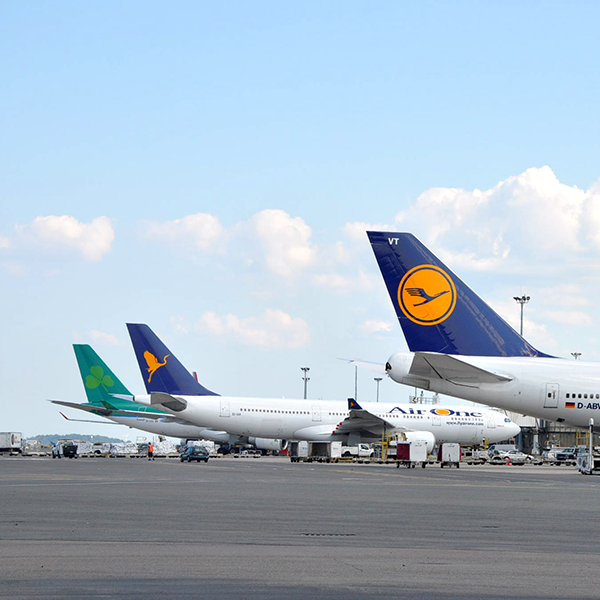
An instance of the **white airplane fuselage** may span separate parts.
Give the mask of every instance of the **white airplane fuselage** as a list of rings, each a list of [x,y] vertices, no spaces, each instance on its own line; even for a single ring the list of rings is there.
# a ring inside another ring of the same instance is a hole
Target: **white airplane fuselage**
[[[223,431],[216,431],[191,424],[176,423],[163,421],[160,419],[151,419],[140,416],[117,416],[111,415],[106,417],[113,422],[144,431],[157,435],[182,439],[201,439],[224,443],[230,443],[231,437],[229,434]]]
[[[224,430],[232,434],[265,438],[282,438],[288,440],[328,441],[347,440],[349,435],[336,433],[336,429],[349,415],[347,403],[338,401],[269,399],[246,398],[219,396],[174,396],[185,403],[183,410],[173,410],[161,405],[157,406],[187,421],[201,423],[212,428]],[[482,444],[485,438],[490,442],[502,441],[517,435],[520,429],[501,412],[478,407],[408,404],[372,403],[361,404],[363,409],[385,420],[388,432],[407,430],[432,432],[437,443],[454,442],[465,444]],[[147,405],[152,403],[151,395],[134,396],[134,401]],[[376,441],[381,439],[381,434],[366,435],[362,433],[359,441]]]
[[[387,372],[391,379],[402,384],[419,387],[442,394],[489,405],[546,420],[562,422],[578,427],[587,427],[591,418],[600,424],[600,364],[588,362],[544,357],[508,357],[454,356],[458,360],[483,370],[510,379],[491,383],[473,383],[436,376],[410,373],[410,366],[415,355],[411,353],[396,353],[389,358]]]

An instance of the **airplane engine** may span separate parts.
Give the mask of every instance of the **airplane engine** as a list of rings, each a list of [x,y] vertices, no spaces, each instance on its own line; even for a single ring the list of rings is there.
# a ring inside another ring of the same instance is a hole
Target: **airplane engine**
[[[265,438],[249,437],[248,442],[253,445],[257,448],[262,450],[266,450],[281,451],[286,449],[288,444],[287,440]]]
[[[417,441],[421,442],[425,442],[427,446],[427,452],[430,453],[435,445],[436,441],[434,434],[430,432],[422,431],[413,431],[411,432],[402,432],[401,437],[406,439],[404,441],[411,442]]]

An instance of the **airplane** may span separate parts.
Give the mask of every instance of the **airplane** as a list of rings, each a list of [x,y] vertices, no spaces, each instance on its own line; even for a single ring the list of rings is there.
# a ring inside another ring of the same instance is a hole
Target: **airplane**
[[[395,382],[540,418],[587,428],[591,417],[598,421],[600,417],[600,364],[590,362],[572,361],[548,355],[536,349],[521,336],[412,234],[368,231],[367,234],[410,351],[393,353],[382,370]],[[355,362],[376,371],[376,364]]]
[[[281,440],[250,440],[188,422],[157,408],[141,406],[129,400],[114,397],[114,394],[120,394],[128,397],[132,394],[93,349],[89,345],[75,344],[73,346],[88,402],[81,404],[58,400],[50,400],[55,404],[72,408],[103,417],[115,423],[159,435],[191,440],[202,439],[232,445],[239,443],[250,443],[260,449],[271,450],[282,450]],[[102,421],[79,420],[85,422],[105,423]]]
[[[415,406],[371,402],[360,405],[352,398],[347,403],[338,401],[274,399],[219,396],[199,384],[173,354],[148,326],[143,324],[127,324],[138,362],[147,390],[147,395],[121,396],[147,406],[162,408],[189,421],[224,430],[236,435],[281,438],[288,440],[329,441],[338,440],[350,445],[381,440],[384,434],[401,434],[406,441],[425,441],[430,452],[436,443],[457,442],[464,444],[482,444],[485,438],[490,442],[509,439],[519,434],[520,428],[499,411],[461,406],[421,405]],[[157,369],[158,357],[166,357]]]

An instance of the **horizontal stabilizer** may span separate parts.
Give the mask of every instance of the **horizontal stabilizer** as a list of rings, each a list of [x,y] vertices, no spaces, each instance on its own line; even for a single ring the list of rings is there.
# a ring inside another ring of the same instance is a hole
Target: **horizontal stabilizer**
[[[178,412],[184,410],[187,406],[187,402],[181,398],[178,398],[169,394],[161,392],[152,392],[150,395],[150,402],[151,406],[160,405],[164,406],[174,411]]]
[[[449,381],[458,385],[473,386],[485,383],[495,383],[510,382],[512,378],[487,371],[466,362],[453,356],[443,354],[420,352],[416,352],[410,370],[410,376],[422,377],[428,379],[437,378]]]
[[[63,413],[59,411],[59,413],[65,419],[71,422],[81,422],[99,424],[114,425],[118,423],[106,420],[102,421],[86,419],[73,419],[68,417]]]
[[[80,410],[103,416],[107,416],[111,415],[114,411],[101,406],[97,406],[89,404],[81,404],[64,401],[56,400],[50,400],[52,403],[63,406]]]
[[[52,403],[87,412],[101,416],[110,417],[132,417],[143,418],[168,422],[174,421],[176,419],[167,413],[153,412],[141,410],[122,410],[117,408],[111,409],[105,407],[88,404],[81,404],[56,400],[50,400]]]
[[[359,367],[363,369],[371,371],[379,374],[386,375],[385,365],[384,364],[367,361],[351,359],[341,359],[346,360],[351,364]]]

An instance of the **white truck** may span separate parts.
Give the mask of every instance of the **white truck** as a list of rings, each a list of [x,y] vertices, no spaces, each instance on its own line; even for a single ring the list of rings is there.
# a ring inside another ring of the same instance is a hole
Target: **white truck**
[[[341,457],[348,458],[352,457],[357,458],[367,458],[371,457],[374,453],[374,449],[368,444],[364,443],[360,443],[353,446],[341,446]]]
[[[0,452],[3,452],[11,454],[20,454],[22,451],[22,433],[18,432],[0,432]]]

